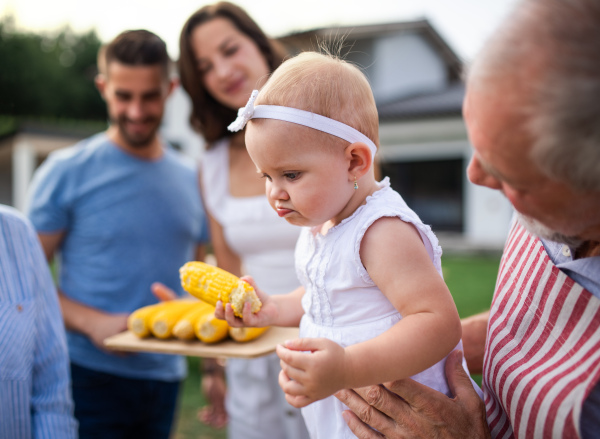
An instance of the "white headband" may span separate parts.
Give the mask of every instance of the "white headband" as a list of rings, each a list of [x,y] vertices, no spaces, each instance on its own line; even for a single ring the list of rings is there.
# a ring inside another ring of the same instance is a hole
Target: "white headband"
[[[249,100],[245,107],[239,109],[237,119],[228,126],[228,130],[234,132],[242,130],[250,119],[255,118],[260,118],[275,119],[289,122],[309,127],[335,136],[345,140],[351,143],[362,142],[369,146],[373,159],[377,151],[377,148],[373,141],[357,130],[343,123],[327,117],[310,112],[294,108],[281,106],[265,105],[254,106],[254,102],[258,95],[258,90],[254,90],[251,95]]]

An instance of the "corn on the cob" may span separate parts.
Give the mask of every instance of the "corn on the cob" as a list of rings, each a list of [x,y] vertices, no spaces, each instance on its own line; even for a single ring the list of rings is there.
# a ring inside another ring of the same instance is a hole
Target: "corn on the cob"
[[[195,333],[198,339],[206,343],[215,343],[224,339],[228,336],[228,330],[229,326],[226,321],[218,319],[214,316],[214,312],[210,312],[203,315],[197,320],[195,327]]]
[[[253,288],[247,283],[241,280],[236,276],[222,269],[197,261],[193,261],[187,263],[180,268],[180,275],[182,286],[187,292],[212,305],[215,306],[218,300],[222,300],[223,304],[230,303],[236,316],[242,317],[243,307],[246,302],[250,302],[252,312],[257,313],[262,305]]]
[[[199,317],[210,312],[214,312],[214,307],[203,301],[197,301],[186,313],[182,315],[173,328],[172,333],[176,338],[183,340],[190,340],[195,338],[194,326]]]
[[[150,335],[150,320],[151,316],[163,307],[166,302],[161,302],[154,304],[145,306],[136,310],[129,315],[127,323],[128,328],[132,333],[141,338],[146,337]]]
[[[198,301],[185,299],[183,300],[174,300],[166,302],[166,305],[160,309],[150,317],[150,330],[153,335],[158,338],[163,339],[169,338],[172,334],[172,330],[179,318],[193,306]]]
[[[234,340],[238,342],[245,342],[253,340],[259,337],[271,327],[254,328],[256,327],[229,327],[229,336]]]

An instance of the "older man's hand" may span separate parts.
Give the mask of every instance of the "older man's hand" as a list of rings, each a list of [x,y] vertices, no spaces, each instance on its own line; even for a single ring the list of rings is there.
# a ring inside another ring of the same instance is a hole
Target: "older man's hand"
[[[462,367],[462,352],[454,351],[446,360],[446,373],[450,389],[455,397],[451,399],[445,395],[410,379],[400,380],[380,386],[373,386],[352,390],[347,389],[337,393],[336,397],[351,409],[342,414],[351,429],[360,439],[389,438],[457,438],[461,439],[472,438],[490,438],[485,415],[485,407],[473,387],[469,377]]]

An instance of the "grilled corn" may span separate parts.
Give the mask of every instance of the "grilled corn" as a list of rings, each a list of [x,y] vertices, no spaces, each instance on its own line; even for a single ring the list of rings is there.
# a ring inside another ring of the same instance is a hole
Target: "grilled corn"
[[[138,337],[143,338],[150,335],[150,328],[149,321],[152,315],[162,308],[166,302],[158,303],[142,307],[131,313],[128,318],[127,325],[129,330]]]
[[[194,326],[197,320],[203,315],[210,312],[214,312],[214,307],[203,301],[197,301],[198,303],[194,304],[186,313],[181,316],[173,328],[172,333],[176,338],[183,340],[191,340],[195,338]]]
[[[185,299],[183,300],[174,300],[166,302],[164,307],[160,308],[157,312],[152,314],[149,320],[150,331],[156,338],[165,339],[171,337],[173,328],[182,315],[185,313],[199,301],[195,300]]]
[[[192,261],[187,263],[180,268],[180,276],[183,288],[188,292],[198,298],[214,306],[220,300],[225,304],[230,302],[235,316],[242,317],[243,307],[246,302],[250,302],[252,312],[255,313],[259,311],[262,304],[253,288],[247,283],[241,280],[236,276],[220,268],[196,261]]]
[[[267,331],[269,327],[256,328],[254,327],[229,327],[229,336],[234,340],[238,342],[245,342],[253,340],[259,337]]]
[[[215,343],[225,339],[228,335],[229,326],[226,321],[218,319],[214,316],[214,312],[210,312],[201,316],[197,321],[195,327],[195,333],[198,339],[206,343]]]

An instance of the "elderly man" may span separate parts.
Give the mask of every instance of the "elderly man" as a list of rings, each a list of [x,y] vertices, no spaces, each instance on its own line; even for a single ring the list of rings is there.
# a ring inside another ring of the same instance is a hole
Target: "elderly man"
[[[354,411],[345,413],[347,422],[359,437],[509,437],[530,438],[553,437],[598,437],[600,427],[600,3],[596,0],[522,0],[481,52],[469,72],[464,114],[474,152],[467,176],[474,183],[502,191],[518,212],[504,251],[490,313],[463,321],[465,355],[472,371],[477,369],[475,359],[483,360],[484,402],[479,401],[460,365],[460,353],[449,358],[446,369],[455,398],[450,399],[406,379],[378,387],[339,392],[338,397]]]
[[[77,439],[77,423],[73,415],[73,403],[70,386],[66,336],[55,288],[40,243],[30,222],[21,214],[11,207],[0,205],[0,438],[15,439],[45,438],[50,439]]]

